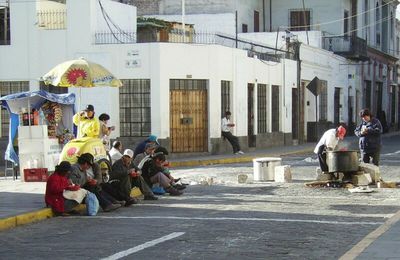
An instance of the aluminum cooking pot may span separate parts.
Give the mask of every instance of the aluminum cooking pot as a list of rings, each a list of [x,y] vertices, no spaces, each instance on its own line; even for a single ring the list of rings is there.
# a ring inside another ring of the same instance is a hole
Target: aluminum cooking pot
[[[328,166],[329,172],[354,172],[358,171],[359,165],[358,151],[329,151],[327,152],[326,161]]]

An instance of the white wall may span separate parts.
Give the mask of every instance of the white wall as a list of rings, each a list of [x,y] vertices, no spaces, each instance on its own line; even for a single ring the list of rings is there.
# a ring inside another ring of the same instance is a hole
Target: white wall
[[[119,31],[110,23],[112,22],[118,26],[121,29],[126,32],[136,32],[136,17],[137,17],[136,13],[137,11],[135,6],[128,5],[119,3],[114,1],[101,1],[101,2],[106,14],[110,17],[111,21],[107,19],[114,33]],[[98,1],[93,1],[92,5],[94,4],[95,8],[93,13],[96,17],[95,22],[92,26],[92,31],[96,32],[97,31],[109,32],[110,30],[103,15],[101,8]]]

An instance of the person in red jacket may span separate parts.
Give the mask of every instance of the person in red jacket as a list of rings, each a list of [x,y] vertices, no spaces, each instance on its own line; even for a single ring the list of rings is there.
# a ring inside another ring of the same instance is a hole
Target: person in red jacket
[[[74,200],[65,199],[63,196],[63,191],[68,190],[75,191],[80,189],[80,185],[72,185],[69,181],[67,177],[70,172],[72,168],[70,163],[66,161],[62,161],[60,164],[55,167],[55,171],[47,180],[45,196],[45,201],[46,205],[51,207],[56,214],[63,214],[73,212],[73,208],[79,204]]]

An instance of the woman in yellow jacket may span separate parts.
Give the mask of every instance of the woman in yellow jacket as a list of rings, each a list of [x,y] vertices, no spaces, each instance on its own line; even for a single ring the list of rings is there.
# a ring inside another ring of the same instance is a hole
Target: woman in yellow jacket
[[[78,128],[78,134],[77,138],[88,137],[92,137],[97,138],[99,137],[100,129],[100,123],[98,119],[99,118],[94,117],[94,113],[95,114],[93,105],[87,105],[86,109],[83,111],[76,113],[73,117],[73,122]]]

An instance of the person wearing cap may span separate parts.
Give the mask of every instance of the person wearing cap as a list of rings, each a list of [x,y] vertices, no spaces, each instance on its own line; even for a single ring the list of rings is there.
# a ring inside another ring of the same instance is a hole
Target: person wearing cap
[[[157,147],[157,145],[153,143],[147,143],[145,147],[145,151],[142,153],[135,156],[134,155],[133,165],[137,168],[142,160],[146,157],[148,157],[154,154],[154,152]]]
[[[159,146],[158,140],[156,135],[150,135],[147,139],[139,143],[136,147],[134,151],[134,158],[139,154],[145,152],[146,144],[150,143],[155,145],[156,147]]]
[[[128,201],[136,200],[130,196],[131,189],[135,186],[139,187],[143,195],[145,200],[156,200],[157,198],[153,193],[150,188],[146,183],[143,178],[137,171],[132,162],[133,158],[133,151],[130,149],[126,149],[123,154],[122,158],[116,161],[112,166],[112,170],[110,174],[110,182],[119,193],[119,196],[123,198]]]
[[[107,212],[112,211],[127,203],[124,201],[119,201],[107,192],[101,188],[102,180],[102,176],[100,166],[94,162],[94,158],[92,154],[88,153],[81,154],[83,155],[78,156],[78,160],[76,164],[72,165],[72,169],[70,175],[69,173],[69,178],[74,184],[78,185],[95,194],[103,211]]]
[[[73,208],[79,204],[75,200],[65,199],[63,195],[64,190],[76,191],[80,189],[80,185],[73,185],[69,182],[67,177],[72,169],[71,164],[67,161],[63,161],[58,165],[56,166],[54,172],[48,179],[46,185],[45,197],[45,201],[46,205],[51,207],[53,211],[57,214],[63,215],[66,213],[70,213],[74,212]]]
[[[111,132],[115,130],[115,127],[113,126],[108,126],[108,121],[110,120],[110,116],[108,114],[104,113],[103,113],[99,116],[100,130],[99,137],[103,142],[104,145],[106,149],[106,151],[109,151],[110,149],[110,136]]]
[[[141,171],[143,177],[147,184],[151,187],[155,184],[159,184],[164,190],[172,196],[178,196],[183,194],[181,191],[173,187],[173,181],[169,178],[163,173],[163,166],[166,159],[165,155],[162,153],[156,153],[144,162],[145,159],[143,159],[139,167]]]
[[[111,158],[111,163],[113,164],[119,159],[123,156],[121,152],[122,152],[122,143],[119,141],[114,141],[112,145],[112,147],[110,151],[109,150],[109,154]]]
[[[233,135],[231,131],[235,124],[230,121],[231,113],[230,111],[226,111],[225,113],[225,117],[221,119],[221,135],[229,141],[232,147],[234,155],[235,154],[244,154],[243,150],[242,152],[241,150],[238,137]]]
[[[357,137],[359,137],[359,146],[361,154],[361,158],[364,163],[370,163],[372,158],[372,163],[377,166],[379,166],[381,145],[381,136],[383,129],[381,123],[377,118],[373,117],[369,109],[362,109],[359,114],[362,120],[361,124],[357,126],[354,132]]]
[[[326,151],[333,151],[336,147],[339,141],[339,140],[343,140],[346,133],[346,131],[345,127],[341,126],[338,127],[333,129],[331,129],[327,130],[323,135],[317,144],[314,150],[314,153],[316,153],[318,157],[320,168],[323,173],[328,173],[329,171],[328,166],[326,162]]]
[[[100,123],[98,118],[94,117],[95,114],[93,105],[87,105],[85,109],[85,110],[82,111],[77,113],[73,116],[73,122],[78,128],[78,134],[77,138],[88,137],[98,138],[100,133]]]

